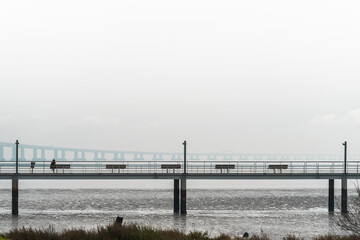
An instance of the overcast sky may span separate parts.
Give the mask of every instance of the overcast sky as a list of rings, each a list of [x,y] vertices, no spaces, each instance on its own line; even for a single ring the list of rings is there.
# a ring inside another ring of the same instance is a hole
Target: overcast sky
[[[161,151],[182,151],[182,141],[187,140],[190,152],[296,153],[319,153],[342,154],[342,141],[349,141],[349,153],[360,153],[360,1],[232,1],[214,0],[150,1],[0,1],[0,142],[14,142],[17,138],[21,143],[99,149]]]

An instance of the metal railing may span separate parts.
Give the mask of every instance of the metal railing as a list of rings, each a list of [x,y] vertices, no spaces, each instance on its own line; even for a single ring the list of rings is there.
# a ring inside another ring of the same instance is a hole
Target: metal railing
[[[48,174],[52,173],[57,174],[145,174],[183,174],[183,161],[56,161],[58,168],[50,168],[50,161],[19,161],[19,174]],[[340,174],[344,172],[344,161],[187,161],[187,174],[271,174]],[[15,161],[0,161],[0,174],[15,174]],[[359,173],[359,169],[360,161],[348,161],[347,166],[347,174]],[[180,168],[165,167],[164,165],[176,165],[180,165]],[[65,168],[58,165],[69,165],[69,168]],[[34,163],[32,168],[32,162]]]

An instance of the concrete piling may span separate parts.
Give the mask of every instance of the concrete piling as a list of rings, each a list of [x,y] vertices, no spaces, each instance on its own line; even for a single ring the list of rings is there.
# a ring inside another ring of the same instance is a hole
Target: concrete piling
[[[179,193],[179,179],[174,179],[174,214],[178,214],[179,212],[179,196],[180,198]]]
[[[334,179],[329,179],[329,186],[328,203],[328,211],[329,213],[333,213],[334,211]]]
[[[187,214],[186,205],[186,178],[182,178],[181,181],[181,214],[183,215]]]
[[[341,196],[341,213],[348,213],[347,204],[347,177],[345,177],[347,176],[343,177],[341,181],[342,185]]]
[[[12,179],[12,215],[18,215],[18,180],[16,177]]]

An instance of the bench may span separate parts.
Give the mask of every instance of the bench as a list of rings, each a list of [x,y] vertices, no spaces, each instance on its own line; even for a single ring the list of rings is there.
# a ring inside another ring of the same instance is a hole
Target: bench
[[[70,164],[53,164],[55,165],[50,165],[50,169],[55,170],[55,168],[57,173],[57,169],[63,169],[63,173],[64,173],[64,169],[70,169]]]
[[[179,169],[181,168],[181,164],[161,164],[161,169],[165,169],[167,170],[167,174],[169,169],[173,169],[173,174],[175,171],[175,169]]]
[[[216,166],[215,164],[215,169],[220,169],[222,174],[222,170],[225,169],[227,170],[227,173],[229,173],[229,169],[235,169],[235,165],[233,164],[217,164]]]
[[[120,172],[120,169],[126,169],[126,165],[124,164],[108,164],[107,166],[106,164],[106,169],[110,169],[112,170],[112,174],[114,169],[118,169],[118,172]]]
[[[273,169],[275,174],[276,170],[277,170],[281,171],[279,172],[282,173],[282,169],[288,169],[288,165],[268,165],[268,169]]]

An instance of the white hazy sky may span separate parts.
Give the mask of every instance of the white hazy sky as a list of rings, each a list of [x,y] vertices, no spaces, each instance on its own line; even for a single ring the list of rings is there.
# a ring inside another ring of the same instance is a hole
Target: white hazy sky
[[[182,140],[188,140],[189,151],[196,152],[289,153],[319,153],[342,154],[342,141],[349,141],[349,153],[360,153],[360,1],[279,1],[188,0],[176,1],[163,0],[144,1],[140,0],[122,1],[36,1],[0,1],[0,141],[13,142],[18,138],[20,143],[102,149],[158,151],[182,151]]]

